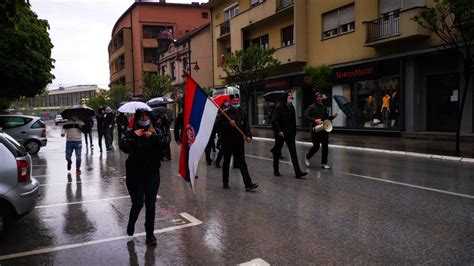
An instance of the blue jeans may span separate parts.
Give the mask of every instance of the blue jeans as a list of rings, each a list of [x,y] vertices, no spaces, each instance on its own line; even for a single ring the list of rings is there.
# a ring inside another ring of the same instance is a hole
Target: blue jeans
[[[80,168],[81,164],[81,157],[82,145],[82,141],[67,141],[66,144],[66,159],[69,164],[73,163],[71,159],[73,151],[75,152],[76,160],[76,168]]]

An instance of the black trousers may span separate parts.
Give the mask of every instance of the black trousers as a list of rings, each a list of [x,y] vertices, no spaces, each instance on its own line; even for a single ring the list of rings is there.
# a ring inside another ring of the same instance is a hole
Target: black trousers
[[[109,147],[108,143],[109,141],[109,136],[108,129],[101,129],[103,130],[98,130],[98,141],[100,150],[102,150],[102,138],[104,138],[105,142],[105,148],[108,149]]]
[[[328,134],[325,130],[320,132],[312,132],[311,135],[313,145],[306,156],[307,159],[310,159],[319,149],[321,143],[322,149],[321,164],[327,164],[328,162]]]
[[[288,148],[295,173],[297,175],[302,172],[300,167],[299,165],[296,148],[295,137],[293,136],[285,136],[284,138],[280,136],[276,136],[275,139],[275,144],[272,150],[273,150],[273,167],[275,172],[280,170],[279,169],[279,162],[281,154],[281,151],[283,147],[283,144],[286,143]]]
[[[152,235],[154,230],[155,214],[155,204],[160,182],[160,173],[159,168],[154,168],[144,171],[131,166],[129,160],[126,163],[126,185],[131,198],[132,204],[129,216],[129,223],[135,224],[138,218],[140,212],[144,204],[146,209],[145,214],[145,229],[147,235]]]
[[[234,156],[234,164],[238,162],[241,174],[243,178],[243,181],[246,187],[250,186],[252,183],[251,177],[250,177],[245,159],[244,139],[240,138],[238,140],[230,141],[224,141],[223,144],[224,159],[223,166],[223,183],[227,185],[229,181],[229,177],[230,165],[231,157]]]
[[[85,132],[84,134],[86,146],[89,145],[89,142],[92,147],[93,146],[92,139],[92,133],[90,130],[89,132]],[[89,137],[89,141],[88,140]]]

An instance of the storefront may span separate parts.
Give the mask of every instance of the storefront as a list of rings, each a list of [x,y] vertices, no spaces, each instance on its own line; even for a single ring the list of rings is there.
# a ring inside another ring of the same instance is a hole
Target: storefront
[[[311,88],[305,82],[305,74],[294,75],[265,80],[266,81],[260,88],[256,89],[252,95],[250,113],[251,111],[252,126],[271,127],[272,113],[278,103],[277,99],[272,99],[266,100],[263,96],[267,93],[271,92],[291,90],[294,97],[293,104],[295,108],[297,120],[296,122],[298,127],[306,127],[308,126],[304,119],[304,112],[309,105],[312,104],[313,95]]]
[[[400,131],[402,127],[402,106],[401,99],[402,89],[400,78],[400,60],[394,60],[382,61],[334,69],[334,84],[332,90],[332,112],[338,112],[339,114],[333,122],[333,127],[343,129]]]

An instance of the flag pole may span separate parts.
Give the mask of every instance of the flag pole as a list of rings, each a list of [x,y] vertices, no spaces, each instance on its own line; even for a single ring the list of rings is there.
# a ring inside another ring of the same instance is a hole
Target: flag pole
[[[230,124],[230,121],[233,121],[221,107],[216,104],[213,99],[206,94],[208,98],[209,99],[210,99],[213,104],[217,107],[219,111],[228,121]],[[242,137],[247,138],[248,136],[234,123],[233,125],[231,124],[242,136]],[[190,78],[192,79],[191,75],[184,70],[183,71],[184,75],[188,78]]]

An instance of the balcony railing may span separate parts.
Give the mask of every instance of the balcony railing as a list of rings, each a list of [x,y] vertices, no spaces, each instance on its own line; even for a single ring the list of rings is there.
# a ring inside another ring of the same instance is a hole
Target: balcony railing
[[[290,6],[294,4],[294,0],[277,0],[277,10],[283,9]]]
[[[220,36],[222,36],[226,35],[230,33],[230,21],[228,20],[224,22],[225,23],[220,24]]]
[[[375,20],[367,22],[367,38],[366,42],[371,42],[376,41],[380,39],[387,38],[393,36],[400,35],[400,13],[397,11],[391,14],[387,15]]]

